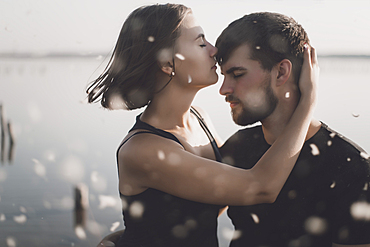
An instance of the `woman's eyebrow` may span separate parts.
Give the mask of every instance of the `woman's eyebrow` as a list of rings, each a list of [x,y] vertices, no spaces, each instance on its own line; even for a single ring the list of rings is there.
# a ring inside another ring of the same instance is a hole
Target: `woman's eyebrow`
[[[203,33],[201,33],[199,34],[198,35],[195,40],[200,39],[198,38],[203,38],[204,40],[205,36]]]

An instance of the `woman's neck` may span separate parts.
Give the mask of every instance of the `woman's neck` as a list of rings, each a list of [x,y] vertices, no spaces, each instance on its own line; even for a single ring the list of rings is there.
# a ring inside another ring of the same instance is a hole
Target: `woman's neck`
[[[194,98],[196,94],[199,90],[195,88],[189,88],[177,87],[175,83],[174,84],[170,84],[162,91],[156,95],[147,107],[141,117],[141,120],[158,128],[166,130],[172,130],[178,128],[186,127],[189,125],[190,117],[190,108]]]

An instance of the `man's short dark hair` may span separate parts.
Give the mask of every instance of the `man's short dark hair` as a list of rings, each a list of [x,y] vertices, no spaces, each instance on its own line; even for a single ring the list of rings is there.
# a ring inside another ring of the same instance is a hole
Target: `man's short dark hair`
[[[275,65],[284,59],[288,59],[292,62],[294,79],[298,82],[303,59],[304,43],[309,44],[308,36],[303,27],[292,18],[278,13],[263,12],[259,13],[252,13],[232,22],[221,34],[216,41],[216,46],[218,49],[217,60],[220,65],[228,60],[232,52],[241,45],[248,44],[251,49],[250,59],[260,61],[263,69],[271,71],[274,65]]]

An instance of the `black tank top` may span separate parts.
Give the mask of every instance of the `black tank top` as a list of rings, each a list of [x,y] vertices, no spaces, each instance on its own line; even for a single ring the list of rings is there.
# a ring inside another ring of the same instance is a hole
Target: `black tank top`
[[[217,219],[220,206],[207,204],[186,200],[152,188],[150,188],[139,194],[131,196],[120,195],[122,201],[125,230],[118,241],[117,246],[132,247],[197,247],[218,247],[217,232]],[[117,155],[120,148],[133,136],[142,133],[148,133],[158,135],[172,140],[182,145],[180,141],[173,134],[154,127],[140,120],[140,115],[138,115],[134,126],[130,131],[138,129],[142,130],[132,135],[120,145],[117,151]],[[197,117],[200,124],[210,140],[217,161],[221,162],[221,157],[216,142],[200,114],[192,107],[191,112]]]

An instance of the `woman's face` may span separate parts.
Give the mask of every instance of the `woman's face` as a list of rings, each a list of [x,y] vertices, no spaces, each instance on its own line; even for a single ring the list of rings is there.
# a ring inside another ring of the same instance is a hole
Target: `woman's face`
[[[217,51],[215,47],[206,41],[203,30],[196,22],[193,14],[189,13],[185,18],[180,29],[180,36],[177,40],[175,46],[175,78],[188,83],[191,85],[201,88],[216,83],[218,79],[218,76],[216,72],[216,62],[214,58]]]

